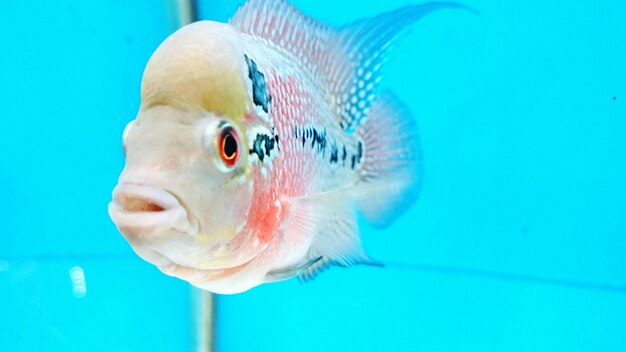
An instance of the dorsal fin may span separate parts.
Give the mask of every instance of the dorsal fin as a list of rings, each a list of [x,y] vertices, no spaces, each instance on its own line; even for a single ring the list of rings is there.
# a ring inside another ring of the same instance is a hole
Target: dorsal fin
[[[299,59],[301,64],[317,78],[322,71],[321,58],[327,54],[327,45],[334,32],[332,28],[322,23],[304,15],[292,5],[283,0],[249,0],[240,7],[229,22],[243,33],[263,38],[279,46]]]
[[[311,72],[313,77],[321,77],[320,87],[326,90],[325,95],[336,114],[337,120],[344,130],[352,132],[367,115],[371,104],[376,97],[382,66],[385,60],[385,55],[396,37],[417,20],[434,11],[444,8],[468,8],[452,2],[434,2],[408,6],[370,18],[357,21],[349,25],[336,29],[305,16],[285,0],[250,0],[239,9],[230,22],[243,33],[261,37],[281,47],[295,56],[303,67]]]

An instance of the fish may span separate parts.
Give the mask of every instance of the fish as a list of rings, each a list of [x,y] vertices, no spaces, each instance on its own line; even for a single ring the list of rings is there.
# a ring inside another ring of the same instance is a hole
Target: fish
[[[375,227],[385,227],[397,219],[417,200],[421,187],[423,171],[418,126],[407,106],[392,92],[380,87],[382,69],[396,40],[421,18],[437,10],[464,7],[454,2],[435,2],[412,5],[336,28],[304,15],[295,6],[283,0],[250,0],[243,4],[228,23],[201,21],[186,25],[165,39],[148,60],[141,80],[141,101],[136,118],[128,123],[122,135],[125,163],[108,207],[110,218],[137,255],[164,273],[186,281],[199,288],[218,294],[237,294],[260,285],[296,277],[308,281],[330,266],[379,265],[365,253],[358,227],[359,216]]]

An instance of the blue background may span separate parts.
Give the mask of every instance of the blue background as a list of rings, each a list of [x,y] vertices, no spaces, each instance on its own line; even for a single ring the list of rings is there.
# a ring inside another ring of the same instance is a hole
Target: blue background
[[[360,224],[369,255],[388,264],[385,268],[360,267],[329,270],[307,285],[293,280],[259,287],[243,294],[217,297],[216,343],[219,351],[419,350],[432,351],[625,351],[626,347],[626,102],[626,5],[621,1],[586,2],[544,1],[505,2],[484,0],[465,2],[482,12],[478,17],[462,11],[441,11],[420,21],[397,48],[386,70],[384,84],[407,102],[420,126],[425,161],[424,184],[420,201],[394,225],[382,231]],[[0,117],[0,181],[3,187],[0,215],[0,344],[9,351],[99,351],[182,351],[194,348],[194,295],[188,284],[164,275],[136,257],[109,220],[106,207],[123,162],[120,132],[138,109],[141,72],[152,51],[173,30],[163,1],[32,2],[0,0]],[[337,25],[412,3],[398,0],[361,2],[293,1],[305,13]],[[200,2],[200,18],[224,21],[237,9],[237,1]],[[87,291],[84,297],[73,295],[69,270],[76,265],[84,269]]]

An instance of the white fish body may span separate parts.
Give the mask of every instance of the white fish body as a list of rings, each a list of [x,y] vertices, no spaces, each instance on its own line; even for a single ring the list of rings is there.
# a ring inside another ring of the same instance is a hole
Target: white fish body
[[[408,110],[391,93],[378,91],[382,63],[393,39],[413,22],[436,9],[460,7],[453,3],[432,3],[410,6],[337,29],[305,17],[284,1],[251,0],[239,9],[230,24],[202,21],[184,27],[165,40],[149,60],[142,82],[142,104],[137,117],[124,132],[126,163],[108,210],[112,219],[138,255],[168,274],[215,293],[238,293],[267,282],[294,277],[311,278],[325,266],[372,263],[363,250],[356,223],[357,210],[374,225],[385,226],[402,214],[417,198],[421,179],[421,156],[416,126]]]

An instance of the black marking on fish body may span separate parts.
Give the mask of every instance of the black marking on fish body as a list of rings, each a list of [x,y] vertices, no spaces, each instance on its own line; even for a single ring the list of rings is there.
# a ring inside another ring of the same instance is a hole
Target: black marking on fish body
[[[322,155],[322,157],[324,157],[326,149],[327,138],[326,137],[326,131],[324,128],[324,131],[322,135],[320,135],[320,139],[318,144],[319,146],[319,150]]]
[[[263,139],[262,139],[260,134],[257,134],[255,141],[253,143],[253,147],[250,151],[251,154],[256,154],[260,161],[264,160]]]
[[[302,148],[306,147],[310,138],[310,146],[312,150],[320,154],[321,154],[322,158],[325,158],[328,141],[327,132],[326,128],[321,129],[313,126],[294,126],[294,135],[296,141],[302,143]]]
[[[264,135],[265,148],[265,152],[267,156],[271,156],[270,155],[271,150],[274,148],[274,140],[268,136]]]
[[[318,140],[318,136],[317,132],[315,128],[312,129],[313,133],[311,147],[314,148],[315,146],[316,141]]]
[[[253,101],[255,105],[260,106],[267,114],[269,111],[269,105],[272,99],[267,88],[264,74],[259,71],[256,62],[248,57],[247,55],[244,55],[246,62],[248,66],[248,76],[252,82],[252,89]]]
[[[265,157],[270,157],[271,153],[275,146],[279,149],[278,146],[278,135],[271,137],[265,134],[257,134],[252,146],[252,149],[249,150],[250,154],[256,154],[260,161],[264,161]]]
[[[338,150],[334,142],[333,143],[331,146],[331,150],[330,161],[331,165],[333,163],[337,163],[338,161]]]
[[[354,170],[357,166],[363,162],[364,154],[364,146],[362,141],[357,140],[355,144],[345,144],[329,137],[326,128],[321,128],[309,125],[310,126],[294,126],[293,129],[296,143],[301,143],[303,148],[309,147],[314,151],[320,154],[322,160],[326,160],[331,164],[342,165],[342,167],[349,167]],[[266,150],[275,147],[279,148],[278,143],[278,136],[274,136],[272,140],[266,142]],[[327,159],[326,154],[327,148],[329,154]],[[264,149],[264,153],[269,154]]]
[[[318,151],[319,153],[323,153],[325,146],[325,136],[322,134],[320,133],[315,135],[316,140],[318,145]]]

